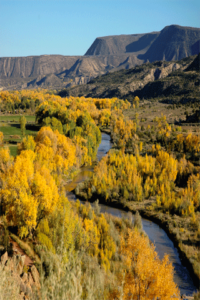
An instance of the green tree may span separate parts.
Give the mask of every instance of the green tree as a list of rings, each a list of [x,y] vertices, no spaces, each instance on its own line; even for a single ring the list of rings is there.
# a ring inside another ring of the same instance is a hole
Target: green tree
[[[22,133],[23,136],[25,136],[26,124],[26,120],[25,116],[21,116],[23,117],[20,117],[20,126]]]

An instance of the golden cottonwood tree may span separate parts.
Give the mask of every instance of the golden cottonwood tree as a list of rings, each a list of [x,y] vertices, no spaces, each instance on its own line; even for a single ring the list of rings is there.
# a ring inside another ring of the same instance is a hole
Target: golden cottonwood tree
[[[175,299],[180,299],[179,291],[176,285],[173,281],[173,269],[172,265],[169,261],[168,257],[166,255],[161,261],[158,257],[155,251],[154,247],[150,246],[148,239],[136,230],[132,232],[129,228],[128,233],[126,240],[122,239],[121,246],[121,251],[124,256],[125,262],[128,268],[126,270],[125,274],[124,291],[124,295],[123,299],[126,300],[130,299],[147,300],[160,299],[164,300]]]
[[[4,178],[5,174],[12,164],[13,162],[13,158],[14,157],[10,156],[10,153],[9,148],[0,148],[0,188],[2,188],[4,180]],[[1,203],[1,198],[0,201]]]
[[[37,161],[41,164],[46,166],[51,172],[59,174],[69,174],[72,167],[76,165],[76,147],[73,143],[71,139],[61,135],[56,129],[55,133],[50,127],[42,127],[38,133],[36,137],[36,146],[35,151],[37,155]]]
[[[4,136],[2,132],[0,132],[0,147],[3,143]]]
[[[22,143],[18,145],[18,153],[21,154],[19,153],[23,150],[30,150],[34,151],[35,149],[36,144],[34,140],[33,136],[27,136],[29,137],[25,137],[22,142]]]
[[[26,150],[21,152],[14,163],[3,175],[3,180],[2,189],[0,193],[6,217],[10,226],[17,226],[21,237],[25,236],[34,229],[35,229],[41,219],[48,214],[52,213],[59,199],[57,186],[48,169],[44,165],[39,169],[35,170],[34,165],[34,161],[36,156],[34,152],[30,150]]]

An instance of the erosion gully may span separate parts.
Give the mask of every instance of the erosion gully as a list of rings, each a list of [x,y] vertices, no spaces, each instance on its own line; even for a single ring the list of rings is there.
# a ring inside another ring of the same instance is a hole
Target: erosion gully
[[[169,254],[169,258],[173,265],[175,271],[174,280],[178,286],[182,294],[190,296],[196,291],[196,288],[191,277],[189,272],[181,260],[177,249],[164,230],[160,226],[149,220],[142,218],[143,230],[145,231],[149,238],[154,244],[159,257],[161,260],[165,254]],[[94,166],[90,166],[88,167],[83,167],[80,172],[73,180],[66,185],[67,195],[68,199],[72,201],[76,201],[76,197],[73,191],[79,183],[84,181],[92,176]],[[110,137],[107,133],[102,133],[102,140],[99,146],[97,156],[99,162],[104,155],[110,150],[112,145],[111,142]],[[120,209],[107,206],[108,205],[99,204],[101,209],[101,213],[106,213],[123,218],[127,218],[127,212]],[[134,215],[133,218],[134,221]]]

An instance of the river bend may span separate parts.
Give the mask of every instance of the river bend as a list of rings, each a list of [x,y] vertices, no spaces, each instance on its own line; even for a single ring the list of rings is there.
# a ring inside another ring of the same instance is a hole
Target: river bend
[[[173,264],[175,272],[174,279],[180,290],[183,295],[191,296],[196,289],[192,279],[187,269],[182,263],[180,259],[179,254],[173,243],[170,239],[165,231],[158,225],[153,222],[146,219],[142,218],[143,229],[154,244],[159,257],[162,259],[165,254],[168,254],[170,260]],[[82,182],[92,176],[93,170],[93,166],[89,167],[83,167],[80,173],[75,177],[73,181],[68,184],[66,188],[68,192],[67,191],[67,196],[69,200],[76,200],[76,196],[71,191],[76,187],[78,183]],[[102,140],[99,146],[97,156],[98,161],[110,150],[111,146],[110,136],[108,134],[102,133]],[[115,216],[122,217],[126,218],[128,213],[120,209],[110,207],[105,205],[99,204],[101,208],[101,213],[107,213],[111,214]]]

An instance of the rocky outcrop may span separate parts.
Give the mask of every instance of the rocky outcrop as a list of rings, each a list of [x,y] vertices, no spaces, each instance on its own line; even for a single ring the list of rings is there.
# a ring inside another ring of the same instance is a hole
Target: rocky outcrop
[[[6,57],[0,58],[0,74],[1,74],[0,78],[23,78],[43,76],[49,74],[61,72],[67,69],[70,69],[73,64],[77,61],[78,57],[74,56],[70,57],[71,56],[53,55],[43,55],[39,56],[17,57]]]
[[[34,283],[35,284],[37,288],[38,288],[42,287],[40,285],[40,278],[39,273],[34,265],[31,267],[30,273],[31,271],[31,275],[29,276],[32,276]]]
[[[92,56],[88,57],[86,56],[78,57],[56,56],[23,57],[19,58],[0,58],[0,89],[3,90],[7,89],[11,90],[18,89],[36,88],[39,87],[53,89],[60,89],[62,88],[86,83],[93,78],[112,70],[116,70],[133,67],[137,64],[139,65],[144,62],[136,57],[136,56],[128,54],[123,54],[121,55],[99,56],[100,57]]]
[[[40,288],[41,288],[40,281],[40,277],[38,272],[34,264],[31,268],[27,269],[29,268],[25,265],[25,256],[23,255],[14,255],[11,257],[9,257],[7,252],[6,252],[1,256],[0,269],[3,275],[8,277],[8,278],[11,285],[13,281],[13,287],[15,284],[18,288],[19,292],[19,299],[31,299],[32,294],[33,290],[39,292]]]

